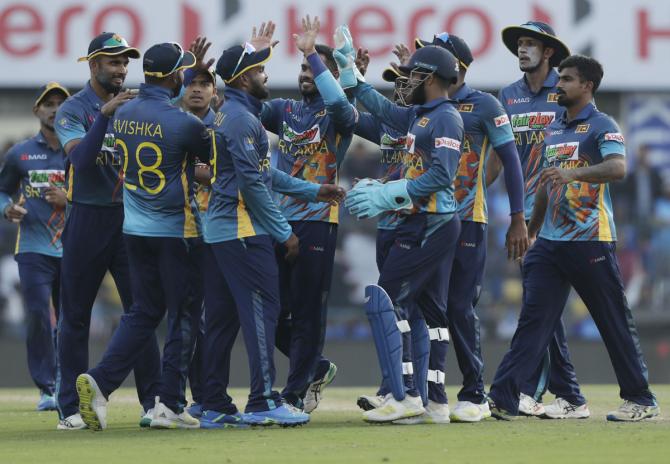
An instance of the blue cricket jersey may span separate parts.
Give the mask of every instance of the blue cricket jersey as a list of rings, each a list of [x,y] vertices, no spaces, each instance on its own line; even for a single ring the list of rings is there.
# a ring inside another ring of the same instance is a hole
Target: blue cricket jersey
[[[77,169],[66,159],[66,187],[68,201],[100,206],[110,206],[122,204],[121,186],[123,181],[121,174],[122,163],[120,154],[116,151],[112,124],[110,119],[103,144],[100,148],[94,167]],[[101,100],[91,87],[89,81],[86,86],[79,92],[68,98],[59,108],[56,117],[55,130],[63,148],[70,141],[83,138],[92,125],[105,102]]]
[[[574,181],[567,184],[548,186],[548,207],[539,236],[548,240],[567,241],[617,241],[608,183],[594,183]],[[567,112],[563,113],[547,128],[544,141],[543,160],[544,166],[553,166],[568,169],[591,166],[598,164],[611,155],[625,155],[624,139],[616,122],[609,116],[597,110],[593,104],[587,104],[573,121],[567,122]]]
[[[262,122],[266,129],[278,135],[279,141],[272,158],[274,167],[296,178],[319,184],[337,184],[337,171],[351,142],[354,128],[357,118],[357,110],[344,98],[331,105],[326,105],[320,94],[312,98],[299,101],[284,99],[274,99],[264,104],[261,115]],[[295,197],[281,196],[279,201],[282,214],[290,221],[320,221],[338,223],[339,206],[326,203],[309,203]]]
[[[118,151],[122,154],[124,178],[124,204],[125,212],[123,232],[127,234],[154,237],[177,237],[188,238],[201,236],[201,226],[194,193],[194,162],[196,156],[207,161],[210,149],[210,138],[206,128],[199,118],[171,104],[171,91],[163,87],[142,83],[138,97],[117,108],[113,122],[114,134]]]
[[[196,182],[194,186],[195,190],[196,202],[198,206],[199,212],[203,215],[207,210],[209,198],[211,190],[209,186]],[[216,113],[210,108],[209,108],[208,112],[202,119],[203,124],[205,125],[207,129],[213,129],[214,122]]]
[[[407,136],[407,132],[397,130],[383,122],[369,113],[360,113],[358,122],[355,129],[355,134],[370,141],[379,145],[381,150],[380,169],[378,177],[382,182],[398,180],[401,176],[403,161],[406,155]],[[397,227],[400,218],[398,212],[394,211],[388,211],[379,215],[379,217],[377,225],[378,229],[393,230]]]
[[[56,257],[62,257],[61,237],[65,220],[65,209],[56,209],[44,199],[45,187],[53,186],[65,188],[64,155],[62,150],[51,150],[41,132],[36,135],[15,145],[6,153],[4,165],[0,171],[0,212],[4,210],[11,202],[11,197],[18,192],[25,201],[22,206],[28,211],[19,224],[15,249],[16,254],[30,252]]]
[[[562,110],[557,103],[556,85],[559,79],[558,73],[553,69],[551,69],[540,90],[536,93],[532,93],[527,84],[525,77],[500,90],[499,98],[509,117],[520,159],[525,182],[525,198],[524,213],[526,220],[530,219],[539,178],[539,172],[542,166],[541,159],[542,143],[544,139],[544,131]]]
[[[421,105],[417,105],[407,108],[396,105],[377,92],[367,83],[357,85],[355,92],[357,98],[373,115],[401,132],[406,132],[406,143],[407,151],[403,160],[400,177],[409,180],[407,189],[414,202],[413,213],[436,213],[446,215],[448,221],[457,210],[457,204],[454,195],[454,182],[460,157],[460,151],[463,138],[463,120],[451,102],[445,98],[439,98]]]
[[[290,237],[292,230],[286,219],[280,212],[271,195],[270,190],[296,195],[306,202],[315,200],[319,189],[318,184],[298,180],[272,167],[267,136],[260,119],[262,102],[244,91],[228,87],[224,91],[225,102],[215,117],[213,133],[213,143],[210,163],[212,171],[210,200],[205,218],[204,236],[207,243],[215,243],[259,235],[269,235],[278,242],[283,243]]]
[[[471,88],[466,83],[450,98],[463,119],[465,133],[461,148],[462,152],[458,169],[455,180],[455,197],[459,205],[458,212],[461,220],[483,223],[488,223],[486,175],[486,163],[491,146],[499,147],[514,140],[514,135],[512,131],[508,116],[498,100],[490,94]]]

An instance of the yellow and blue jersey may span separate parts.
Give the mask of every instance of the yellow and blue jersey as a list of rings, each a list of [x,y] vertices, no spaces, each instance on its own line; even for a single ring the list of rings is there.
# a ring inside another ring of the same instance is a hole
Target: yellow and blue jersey
[[[171,91],[156,85],[142,84],[138,96],[116,110],[113,125],[116,146],[122,157],[124,178],[123,188],[124,208],[123,232],[127,234],[154,237],[174,237],[191,238],[201,236],[200,220],[193,189],[195,156],[207,161],[210,152],[209,134],[203,123],[195,116],[171,104]]]
[[[608,183],[594,183],[574,181],[567,184],[548,185],[548,206],[543,225],[540,231],[540,237],[550,240],[563,241],[617,241]],[[625,156],[624,139],[616,122],[609,116],[597,110],[593,104],[588,104],[573,121],[567,122],[566,113],[561,114],[546,130],[543,152],[543,166],[548,167],[559,167],[565,169],[572,169],[591,166],[598,164],[611,155]]]
[[[211,190],[209,186],[196,182],[194,186],[195,190],[196,202],[198,206],[199,212],[203,215],[207,210],[209,198]],[[203,123],[207,129],[212,129],[214,122],[216,113],[209,107],[208,113],[201,119]]]
[[[455,181],[455,197],[459,205],[458,212],[461,220],[483,223],[488,223],[486,176],[486,163],[491,147],[499,147],[514,140],[514,136],[507,113],[498,100],[490,94],[473,89],[464,83],[461,88],[450,98],[463,119],[465,133],[461,150],[461,157]]]
[[[399,131],[381,121],[369,113],[361,113],[355,129],[355,134],[379,145],[381,150],[380,167],[378,178],[384,182],[388,181],[399,180],[402,171],[403,161],[407,152],[406,149],[407,131]],[[378,229],[389,230],[394,230],[398,225],[400,221],[400,216],[398,212],[394,211],[388,211],[379,215],[377,226]]]
[[[270,193],[272,189],[272,168],[270,163],[268,138],[260,119],[262,102],[254,97],[240,90],[229,87],[224,90],[225,102],[216,116],[213,127],[213,141],[210,161],[212,172],[210,198],[204,226],[204,238],[207,243],[215,243],[259,235],[269,235],[277,241],[283,243],[291,236],[291,228],[274,202]]]
[[[261,115],[262,122],[266,129],[278,135],[279,140],[272,158],[274,167],[296,178],[318,184],[336,184],[338,167],[342,161],[351,142],[354,128],[357,118],[357,111],[346,99],[340,100],[335,104],[327,106],[321,96],[317,95],[313,98],[300,101],[284,99],[274,99],[264,104]],[[338,223],[339,207],[328,203],[309,203],[294,197],[281,195],[279,201],[282,214],[290,221],[320,221],[334,223]]]
[[[530,219],[539,178],[539,172],[542,167],[541,157],[542,143],[544,139],[544,131],[562,110],[557,103],[556,85],[559,79],[558,73],[552,68],[538,93],[531,92],[524,77],[501,90],[499,95],[499,99],[508,115],[514,136],[521,163],[525,184],[524,194],[525,198],[524,213],[526,220]]]
[[[122,181],[121,170],[122,164],[121,157],[115,146],[112,124],[110,119],[103,143],[96,158],[95,166],[75,170],[74,166],[66,159],[66,188],[68,201],[99,206],[109,206],[122,204],[122,193],[121,189]],[[68,98],[59,108],[55,120],[55,130],[63,148],[70,141],[83,138],[91,127],[105,102],[98,97],[88,82],[82,90]]]
[[[4,211],[11,202],[11,197],[18,193],[23,207],[28,211],[19,224],[15,249],[15,254],[30,252],[56,257],[62,257],[61,237],[65,220],[65,209],[56,209],[44,199],[45,188],[52,186],[63,188],[65,180],[64,165],[64,155],[62,150],[52,150],[41,133],[34,136],[13,146],[6,154],[4,164],[0,172],[0,211]]]
[[[373,115],[399,131],[406,131],[406,150],[399,178],[409,180],[407,189],[414,202],[413,213],[433,213],[451,215],[457,212],[457,205],[454,195],[454,182],[460,157],[463,138],[463,120],[451,101],[445,98],[439,98],[422,105],[403,107],[396,105],[387,99],[368,84],[359,84],[356,88],[356,97]]]

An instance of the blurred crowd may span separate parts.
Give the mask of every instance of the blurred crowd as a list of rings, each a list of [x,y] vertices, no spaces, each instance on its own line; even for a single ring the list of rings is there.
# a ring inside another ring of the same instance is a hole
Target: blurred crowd
[[[610,185],[618,237],[617,252],[628,299],[640,326],[666,319],[670,314],[670,175],[665,175],[666,159],[670,159],[670,153],[663,153],[644,144],[629,154],[629,170],[625,181]],[[338,246],[329,306],[329,322],[327,336],[329,340],[361,340],[369,338],[369,329],[362,307],[364,286],[377,280],[378,274],[375,262],[375,242],[376,222],[372,220],[358,221],[341,208]],[[507,260],[504,245],[509,209],[503,181],[498,180],[489,187],[489,236],[487,264],[482,293],[477,308],[484,338],[510,339],[514,332],[520,307],[522,289],[518,264]],[[16,226],[2,219],[0,223],[0,336],[23,336],[23,311],[19,287],[18,271],[13,256]],[[94,307],[91,325],[91,338],[107,339],[116,327],[121,313],[120,301],[110,276],[106,277]],[[375,145],[357,139],[352,144],[340,172],[340,184],[348,189],[354,178],[375,177],[378,165],[379,151]],[[588,340],[599,338],[598,332],[580,298],[573,292],[568,302],[563,319],[570,337]],[[0,158],[16,141],[7,141],[0,149]]]

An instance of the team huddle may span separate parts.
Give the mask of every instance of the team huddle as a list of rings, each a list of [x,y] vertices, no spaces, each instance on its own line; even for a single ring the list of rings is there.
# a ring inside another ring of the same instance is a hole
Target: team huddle
[[[523,76],[494,97],[464,83],[474,58],[465,40],[445,32],[394,49],[397,59],[381,77],[395,86],[390,100],[364,81],[370,58],[366,50],[356,47],[346,25],[337,28],[333,48],[316,43],[320,20],[306,16],[294,44],[304,55],[297,80],[302,100],[269,99],[265,67],[276,45],[272,21],[253,29],[249,42],[226,49],[217,60],[205,58],[211,44],[199,36],[186,51],[176,42],[155,44],[142,54],[116,33],[103,33],[91,40],[86,57],[91,80],[75,95],[54,81],[41,88],[32,110],[40,122],[40,133],[10,149],[0,175],[0,202],[5,218],[20,225],[15,254],[29,322],[28,355],[30,373],[41,394],[38,410],[58,410],[58,430],[106,429],[108,398],[134,370],[143,428],[245,428],[255,425],[295,426],[308,423],[338,368],[323,355],[328,303],[341,205],[360,220],[376,218],[378,282],[365,287],[365,305],[382,375],[378,391],[357,398],[365,421],[373,423],[439,424],[534,416],[552,419],[588,418],[590,413],[571,362],[561,315],[572,287],[582,298],[600,331],[616,375],[623,404],[606,416],[609,421],[636,421],[660,415],[616,261],[616,235],[608,183],[625,177],[625,141],[613,119],[596,108],[593,99],[603,77],[603,67],[593,58],[572,54],[548,24],[533,21],[503,29],[502,42],[516,56]],[[487,251],[487,188],[502,171],[509,200],[510,223],[506,238],[508,258],[519,262],[524,292],[518,327],[487,393],[484,386],[479,324],[475,310],[481,290]],[[106,272],[113,277],[125,311],[100,362],[89,369],[88,338],[93,303]],[[378,177],[359,179],[348,193],[337,185],[339,169],[354,134],[380,146]],[[232,348],[241,330],[251,371],[248,401],[242,413],[227,392]],[[445,390],[447,348],[452,344],[464,382],[455,404],[449,404]],[[122,89],[131,59],[142,59],[144,80],[138,91]],[[275,389],[275,347],[289,359],[288,381],[281,392]],[[167,312],[167,334],[161,354],[155,332]],[[216,94],[217,78],[225,82],[222,104]],[[58,325],[54,333],[48,314],[53,303]],[[271,148],[266,130],[279,136],[277,146]],[[550,404],[542,401],[547,390],[556,397]],[[193,402],[185,399],[188,382]]]

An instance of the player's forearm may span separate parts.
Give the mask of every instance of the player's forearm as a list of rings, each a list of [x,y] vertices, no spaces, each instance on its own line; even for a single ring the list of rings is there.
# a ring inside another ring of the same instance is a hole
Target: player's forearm
[[[0,191],[0,212],[4,213],[7,207],[11,205],[13,201],[10,195],[4,191]]]
[[[109,118],[101,113],[99,113],[91,127],[83,138],[68,152],[66,146],[66,151],[70,161],[76,169],[80,169],[95,166],[95,163],[104,141],[109,120]]]
[[[606,183],[623,179],[626,173],[626,165],[623,156],[613,155],[600,163],[592,166],[576,168],[572,170],[572,174],[577,181],[593,183]]]
[[[548,194],[546,186],[539,186],[535,196],[533,209],[532,211],[531,218],[528,225],[528,233],[529,237],[536,237],[544,221],[548,203]]]
[[[272,187],[273,191],[283,194],[288,195],[306,202],[315,202],[319,191],[320,185],[315,183],[310,182],[296,178],[278,169],[272,168],[271,172],[272,176]]]
[[[408,108],[403,108],[396,105],[374,89],[372,86],[366,83],[359,83],[355,89],[355,95],[359,102],[375,117],[385,122],[390,126],[403,133],[409,130],[411,121],[408,114],[411,110]]]
[[[502,163],[495,150],[491,150],[487,159],[486,170],[486,178],[485,180],[487,188],[497,179],[502,169]]]
[[[446,190],[452,183],[452,176],[450,176],[447,170],[441,164],[435,164],[420,176],[409,181],[407,187],[407,191],[415,202],[420,198],[426,197],[436,192]]]
[[[240,187],[241,194],[249,210],[260,224],[274,239],[280,243],[284,243],[290,237],[292,230],[287,221],[279,210],[266,187],[259,178],[259,182],[248,183]]]
[[[495,148],[504,167],[504,175],[506,188],[507,190],[511,214],[515,214],[524,211],[524,185],[521,166],[516,148],[515,143],[512,141]]]

